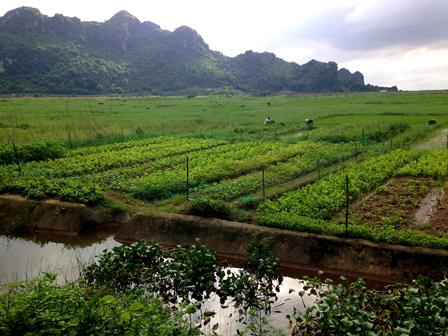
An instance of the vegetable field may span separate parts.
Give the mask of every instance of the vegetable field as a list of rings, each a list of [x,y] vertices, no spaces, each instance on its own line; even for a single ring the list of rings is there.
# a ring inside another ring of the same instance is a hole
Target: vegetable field
[[[441,93],[424,93],[286,96],[268,97],[212,97],[178,98],[166,97],[132,98],[115,97],[75,98],[1,99],[0,112],[4,143],[0,148],[0,194],[11,193],[35,199],[53,198],[96,206],[128,207],[222,218],[311,232],[423,246],[448,248],[448,224],[439,219],[421,223],[413,217],[427,195],[439,188],[445,196],[448,171],[448,138],[446,147],[426,150],[415,149],[419,143],[438,134],[448,123],[448,95]],[[444,208],[435,206],[431,211],[442,219]],[[276,122],[268,126],[261,124],[267,114]],[[303,123],[306,117],[313,118],[314,124],[310,126]],[[396,205],[389,207],[383,200]]]

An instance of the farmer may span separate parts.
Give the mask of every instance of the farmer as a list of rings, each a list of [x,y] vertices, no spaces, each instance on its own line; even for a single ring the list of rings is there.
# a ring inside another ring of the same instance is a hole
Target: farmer
[[[272,122],[273,122],[269,116],[267,117],[266,118],[264,122],[264,126],[266,126],[272,124]]]

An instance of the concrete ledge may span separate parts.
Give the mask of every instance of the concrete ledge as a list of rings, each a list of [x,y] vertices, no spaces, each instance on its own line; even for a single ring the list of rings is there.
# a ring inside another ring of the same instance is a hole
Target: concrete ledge
[[[420,274],[424,274],[439,278],[443,277],[443,270],[448,268],[448,250],[442,250],[376,243],[357,239],[348,239],[265,227],[249,224],[175,214],[161,214],[157,216],[136,215],[120,229],[116,239],[121,241],[154,240],[165,246],[174,246],[193,242],[197,237],[204,244],[221,255],[236,258],[244,256],[247,244],[253,233],[260,232],[263,236],[275,238],[275,254],[287,265],[293,267],[328,271],[338,273],[344,272],[351,275],[369,277],[387,281],[405,280]]]
[[[0,195],[0,231],[13,233],[17,229],[26,229],[26,231],[68,235],[77,235],[89,230],[116,225],[120,225],[124,218],[117,218],[109,210],[103,209],[93,209],[81,204],[70,203],[53,200],[38,201],[26,199],[22,197],[13,195]]]
[[[322,270],[329,273],[363,277],[386,282],[406,280],[421,274],[429,275],[435,278],[443,278],[443,272],[448,269],[448,250],[443,250],[376,243],[364,240],[343,238],[264,227],[250,224],[176,214],[145,215],[137,214],[130,218],[128,214],[114,215],[110,210],[90,208],[84,205],[51,200],[35,201],[12,195],[0,195],[0,233],[11,231],[17,226],[26,225],[26,229],[35,232],[49,233],[68,236],[75,236],[96,229],[112,227],[121,227],[116,239],[123,242],[130,242],[140,240],[154,240],[167,247],[191,243],[197,239],[221,256],[236,260],[244,257],[247,244],[254,233],[259,231],[262,236],[275,238],[274,252],[288,268],[312,271]]]

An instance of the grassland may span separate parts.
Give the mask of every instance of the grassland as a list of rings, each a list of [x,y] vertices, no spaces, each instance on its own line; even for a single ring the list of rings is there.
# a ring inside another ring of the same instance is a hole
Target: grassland
[[[0,100],[0,112],[4,143],[0,152],[0,193],[14,193],[37,199],[50,198],[86,203],[91,205],[116,203],[135,211],[169,211],[253,222],[265,225],[336,235],[345,235],[395,243],[448,248],[448,228],[442,222],[444,208],[437,210],[434,219],[422,224],[415,221],[414,213],[431,189],[444,187],[448,172],[448,150],[441,139],[438,150],[433,150],[431,145],[419,145],[428,138],[444,136],[448,119],[448,94],[444,92],[421,92],[417,93],[384,93],[258,97],[134,97],[14,98]],[[346,203],[344,184],[347,175],[350,180],[349,200],[355,206],[348,233],[345,228],[342,213]],[[268,115],[277,122],[265,127],[262,120]],[[59,147],[38,145],[41,141],[60,142]],[[380,194],[390,187],[398,193],[395,197]],[[314,127],[304,126],[304,118],[313,118]],[[421,182],[416,190],[414,179]],[[383,212],[374,210],[381,205]]]
[[[136,132],[139,127],[145,136],[168,135],[179,135],[199,137],[210,137],[229,140],[236,139],[252,140],[278,136],[287,133],[293,133],[302,127],[305,117],[320,121],[318,125],[332,127],[370,116],[366,123],[381,122],[385,117],[396,120],[413,118],[426,121],[430,118],[447,120],[448,112],[448,94],[444,92],[420,92],[418,93],[373,93],[259,97],[240,96],[226,97],[219,96],[187,98],[183,97],[85,97],[59,98],[28,98],[0,99],[0,127],[2,128],[1,143],[8,143],[6,131],[13,137],[16,143],[30,143],[38,141],[68,141],[69,135],[73,144],[104,142],[136,137]],[[277,122],[267,131],[263,126],[263,122],[267,115]]]

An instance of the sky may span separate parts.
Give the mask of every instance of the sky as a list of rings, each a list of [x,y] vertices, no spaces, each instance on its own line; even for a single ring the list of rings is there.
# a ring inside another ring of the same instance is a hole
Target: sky
[[[57,13],[78,18],[84,21],[105,21],[121,10],[126,10],[142,21],[150,21],[160,25],[162,29],[172,30],[184,24],[196,30],[213,50],[217,50],[228,56],[235,56],[249,50],[260,52],[269,51],[286,60],[302,64],[314,59],[321,61],[334,61],[352,71],[359,71],[364,74],[366,83],[384,86],[397,85],[400,90],[419,90],[448,89],[448,0],[314,0],[310,1],[296,0],[228,0],[224,1],[212,0],[81,0],[73,1],[27,0],[2,0],[0,4],[0,15],[20,6],[36,7],[44,14],[51,16]]]

